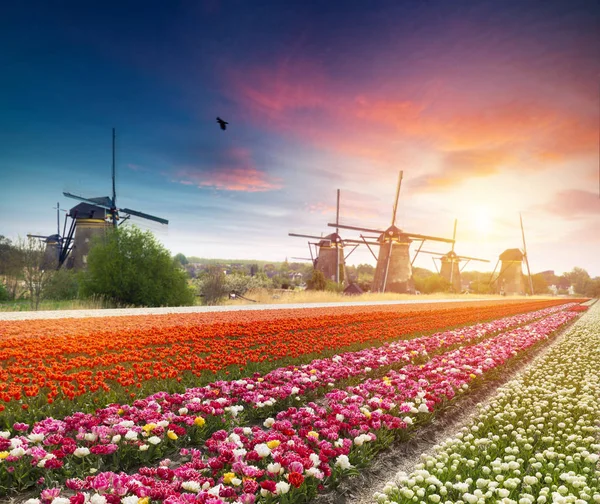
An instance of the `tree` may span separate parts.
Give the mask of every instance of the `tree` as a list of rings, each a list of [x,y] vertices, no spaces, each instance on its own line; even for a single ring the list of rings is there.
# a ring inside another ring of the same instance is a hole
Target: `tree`
[[[569,280],[570,284],[574,287],[575,293],[582,295],[584,295],[586,283],[591,279],[588,273],[585,269],[578,267],[574,267],[572,271],[567,273],[564,273],[564,277]]]
[[[0,275],[4,276],[6,289],[11,300],[16,298],[20,280],[23,280],[23,270],[24,264],[22,254],[18,247],[14,245],[10,239],[0,235]]]
[[[199,281],[198,284],[200,295],[204,297],[204,303],[208,305],[213,305],[218,304],[218,302],[228,294],[225,282],[225,275],[222,268],[218,266],[211,266],[202,276]]]
[[[66,269],[63,268],[55,272],[45,288],[44,296],[46,299],[57,300],[72,300],[78,298],[79,286],[78,273],[72,270]]]
[[[41,301],[45,295],[45,290],[55,271],[54,269],[43,269],[45,246],[46,243],[36,238],[28,237],[27,239],[19,238],[17,243],[17,247],[23,262],[23,274],[26,288],[29,295],[30,305],[32,310],[37,310]]]
[[[533,288],[534,294],[545,294],[549,293],[548,284],[546,280],[542,274],[538,273],[531,276],[531,279],[533,284]],[[528,284],[528,279],[525,276],[525,283]],[[527,285],[526,291],[529,293],[530,291]]]
[[[307,282],[307,288],[311,290],[317,290],[321,291],[325,290],[327,285],[327,281],[322,271],[314,269],[311,278]]]
[[[174,256],[174,260],[178,262],[181,267],[185,267],[188,263],[188,260],[184,254],[180,253],[179,253]]]
[[[187,284],[186,273],[180,269],[171,257],[170,253],[158,242],[150,231],[145,232],[134,226],[112,229],[104,237],[96,239],[91,246],[87,261],[87,267],[82,284],[82,293],[87,296],[97,296],[105,298],[122,305],[149,306],[172,306],[191,305],[194,301],[194,294]]]

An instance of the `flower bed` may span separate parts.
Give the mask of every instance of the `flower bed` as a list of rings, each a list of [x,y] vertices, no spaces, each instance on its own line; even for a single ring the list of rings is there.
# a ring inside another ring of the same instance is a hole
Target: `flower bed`
[[[600,473],[598,466],[600,447],[600,314],[600,304],[596,304],[591,311],[573,326],[562,340],[531,368],[502,388],[489,404],[482,407],[477,418],[453,438],[442,443],[431,456],[423,456],[423,460],[411,475],[401,474],[397,482],[389,482],[382,492],[375,495],[375,501],[382,504],[416,502],[473,503],[487,501],[524,504],[539,503],[579,503],[600,502]]]
[[[93,411],[100,405],[116,402],[123,403],[161,391],[182,392],[187,387],[214,381],[217,371],[226,378],[256,371],[263,374],[287,359],[300,363],[311,361],[315,354],[331,353],[353,347],[363,347],[404,336],[491,319],[564,303],[564,301],[528,301],[458,308],[418,309],[398,314],[398,307],[377,307],[376,311],[355,310],[319,309],[310,317],[311,310],[279,310],[217,314],[212,325],[207,314],[184,314],[148,317],[122,317],[49,321],[45,320],[10,322],[0,322],[0,411],[5,422],[25,421],[30,422],[49,416],[63,417],[75,411]]]
[[[416,360],[424,360],[433,352],[442,352],[483,339],[494,333],[570,308],[575,304],[566,304],[406,341],[398,341],[378,347],[337,355],[329,359],[318,359],[305,366],[280,368],[263,376],[256,376],[230,382],[218,381],[201,388],[188,389],[185,394],[159,393],[129,405],[114,404],[98,410],[93,414],[77,413],[62,420],[46,419],[31,426],[18,422],[13,427],[13,437],[4,433],[8,443],[17,438],[25,451],[18,466],[28,466],[48,463],[41,461],[50,454],[57,454],[57,460],[49,461],[48,469],[67,469],[80,475],[91,467],[107,470],[124,469],[156,460],[185,443],[198,443],[225,426],[266,417],[269,413],[279,411],[294,403],[306,402],[307,396],[316,397],[334,385],[347,382],[355,377],[364,378],[380,368],[386,370]],[[160,445],[141,453],[138,449],[139,439],[151,432],[153,440],[160,439]],[[31,439],[35,440],[44,439],[45,450],[37,449],[27,452]],[[32,484],[33,479],[21,479],[19,485]],[[86,464],[77,464],[83,453],[86,457]]]
[[[203,451],[186,449],[181,452],[191,460],[175,468],[170,468],[170,461],[163,461],[159,467],[147,467],[132,475],[104,473],[81,480],[68,480],[67,487],[78,492],[73,498],[85,500],[85,492],[99,503],[106,501],[115,504],[122,499],[145,498],[172,503],[179,502],[254,502],[257,498],[265,502],[301,502],[313,495],[322,483],[332,484],[355,464],[363,463],[392,440],[395,434],[452,398],[472,382],[544,339],[563,324],[577,316],[576,312],[562,311],[526,326],[512,330],[472,346],[468,346],[435,357],[423,365],[408,365],[400,371],[390,371],[385,377],[366,380],[358,385],[328,393],[322,405],[313,403],[300,408],[289,408],[265,422],[265,427],[240,427],[215,432],[204,444]],[[163,442],[159,436],[152,435],[159,425],[148,426],[146,436],[138,434],[137,451],[148,452]],[[41,495],[45,503],[61,496],[60,490],[48,490]],[[176,442],[177,433],[171,428],[166,437]],[[52,471],[46,471],[46,483],[52,485]],[[4,463],[19,463],[9,455]],[[81,453],[82,465],[86,462],[87,454]],[[55,458],[50,456],[45,465]]]

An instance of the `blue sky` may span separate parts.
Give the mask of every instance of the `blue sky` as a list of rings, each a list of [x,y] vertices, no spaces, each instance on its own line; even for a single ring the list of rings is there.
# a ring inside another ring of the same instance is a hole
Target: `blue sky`
[[[342,189],[342,222],[385,228],[389,223],[398,170],[405,170],[398,224],[410,232],[450,236],[454,218],[459,218],[457,251],[494,260],[505,248],[520,247],[519,211],[527,227],[528,250],[533,271],[553,269],[560,273],[579,265],[600,276],[600,206],[598,172],[600,9],[596,1],[546,1],[298,2],[209,0],[192,2],[32,2],[4,7],[0,20],[0,216],[0,233],[14,238],[29,233],[53,233],[55,226],[54,205],[73,206],[62,194],[64,190],[92,197],[110,195],[111,127],[117,127],[118,204],[169,219],[168,229],[146,224],[170,250],[196,256],[278,260],[307,254],[305,241],[287,237],[287,232],[329,233],[326,223],[335,220],[335,189]],[[349,262],[373,262],[368,251],[356,251]],[[216,115],[230,122],[226,133],[217,128]],[[416,265],[433,268],[430,257],[421,257]],[[442,243],[427,247],[444,252]]]

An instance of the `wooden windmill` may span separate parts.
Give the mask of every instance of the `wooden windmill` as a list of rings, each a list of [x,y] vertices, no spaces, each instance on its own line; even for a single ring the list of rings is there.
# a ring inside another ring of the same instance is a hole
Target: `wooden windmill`
[[[450,283],[451,287],[454,292],[462,292],[462,287],[460,273],[470,261],[491,262],[488,260],[466,256],[458,256],[454,250],[456,237],[457,221],[456,218],[454,224],[453,238],[454,242],[452,244],[451,250],[445,254],[423,250],[420,252],[440,256],[439,258],[441,265],[439,272],[442,277],[446,279]],[[465,262],[461,268],[460,266],[461,262]]]
[[[313,241],[308,242],[311,260],[315,269],[321,271],[326,279],[334,281],[339,284],[344,282],[345,276],[345,261],[356,248],[358,244],[357,242],[347,255],[344,255],[344,248],[347,240],[342,240],[339,234],[339,230],[337,227],[335,232],[324,236],[319,236],[306,234],[288,233],[289,236],[305,238]],[[340,189],[337,190],[336,222],[339,222],[340,197]]]
[[[115,228],[133,216],[167,225],[169,220],[127,208],[117,208],[115,168],[115,131],[113,127],[112,134],[112,197],[85,198],[64,191],[63,195],[81,202],[70,210],[66,216],[72,219],[68,234],[66,231],[67,222],[65,218],[65,224],[59,257],[59,267],[66,263],[69,268],[79,269],[85,267],[92,239],[97,236],[104,236],[105,232],[112,227]]]
[[[400,171],[395,200],[392,213],[391,224],[385,231],[375,229],[330,223],[328,225],[333,227],[364,232],[377,235],[376,242],[362,235],[362,239],[376,259],[377,263],[372,290],[378,292],[394,292],[399,293],[414,292],[414,282],[412,276],[412,265],[423,244],[427,240],[454,243],[454,240],[432,236],[405,232],[396,226],[396,217],[403,173]],[[414,241],[422,242],[412,261],[410,257],[410,244]],[[379,246],[379,253],[376,257],[369,245]]]
[[[522,266],[523,261],[525,261],[529,282],[529,291],[532,296],[534,292],[526,248],[525,236],[522,218],[520,214],[520,222],[522,235],[523,249],[515,248],[506,250],[500,255],[490,279],[490,284],[495,291],[506,295],[523,294],[526,290]],[[501,263],[500,271],[497,277],[494,277],[499,263]]]

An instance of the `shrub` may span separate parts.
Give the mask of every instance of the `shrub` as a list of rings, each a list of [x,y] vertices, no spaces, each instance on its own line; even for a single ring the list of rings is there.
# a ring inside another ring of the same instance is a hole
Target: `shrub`
[[[122,305],[147,306],[175,306],[190,305],[194,303],[194,295],[187,283],[187,275],[171,257],[170,252],[158,242],[150,231],[145,232],[134,226],[112,229],[105,237],[94,241],[88,256],[87,267],[81,287],[83,295],[100,297]]]

